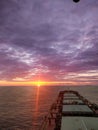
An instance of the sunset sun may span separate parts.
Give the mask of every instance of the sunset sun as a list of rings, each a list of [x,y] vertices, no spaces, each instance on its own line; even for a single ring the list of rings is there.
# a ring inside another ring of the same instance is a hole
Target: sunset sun
[[[39,88],[41,86],[41,82],[38,82],[37,85]]]

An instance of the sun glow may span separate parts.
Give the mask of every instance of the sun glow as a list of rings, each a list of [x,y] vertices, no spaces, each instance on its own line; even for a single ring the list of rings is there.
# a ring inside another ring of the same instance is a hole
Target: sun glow
[[[47,85],[45,86],[50,85],[50,86],[53,85],[63,85],[68,84],[66,85],[71,84],[76,85],[76,83],[70,82],[63,82],[51,81],[53,82],[45,81],[36,81],[32,83],[34,84],[34,85],[39,87],[42,86]]]
[[[42,81],[41,81],[38,81],[34,82],[35,85],[39,87],[45,85],[47,83]]]
[[[37,85],[39,88],[41,85],[41,83],[39,81]]]
[[[38,87],[43,86],[47,86],[60,85],[83,85],[83,82],[67,81],[64,82],[63,80],[62,82],[58,81],[31,81],[27,82],[27,81],[22,82],[21,80],[21,82],[17,82],[5,81],[0,81],[0,86],[29,86],[27,85],[32,86],[33,86],[33,85]],[[85,81],[84,85],[88,85],[92,83],[90,82]],[[93,83],[94,85],[94,82]],[[95,83],[96,85],[96,82]]]

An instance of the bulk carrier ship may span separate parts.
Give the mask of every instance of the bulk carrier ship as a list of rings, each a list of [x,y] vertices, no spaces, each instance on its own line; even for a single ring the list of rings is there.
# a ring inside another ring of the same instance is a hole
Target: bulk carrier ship
[[[77,91],[65,90],[60,92],[57,99],[55,103],[53,103],[51,107],[47,116],[46,115],[41,125],[39,130],[98,130],[98,105],[92,103],[78,93]]]

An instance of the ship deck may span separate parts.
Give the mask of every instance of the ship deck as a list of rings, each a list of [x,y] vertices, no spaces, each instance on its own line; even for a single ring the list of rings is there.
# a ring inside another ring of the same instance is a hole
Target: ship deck
[[[39,130],[98,130],[98,106],[95,104],[93,104],[86,99],[77,92],[75,91],[67,90],[65,91],[61,91],[59,94],[57,99],[55,103],[53,103],[50,109],[48,114],[45,118]]]

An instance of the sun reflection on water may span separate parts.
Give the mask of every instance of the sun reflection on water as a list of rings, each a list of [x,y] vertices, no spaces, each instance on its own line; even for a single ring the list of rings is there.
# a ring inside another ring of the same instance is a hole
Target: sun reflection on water
[[[36,96],[36,101],[35,110],[37,111],[38,110],[39,98],[40,87],[40,83],[37,87]]]
[[[37,122],[39,115],[39,102],[40,90],[40,85],[37,85],[36,90],[36,92],[35,97],[36,95],[35,100],[35,107],[33,115],[33,126],[35,126]]]

